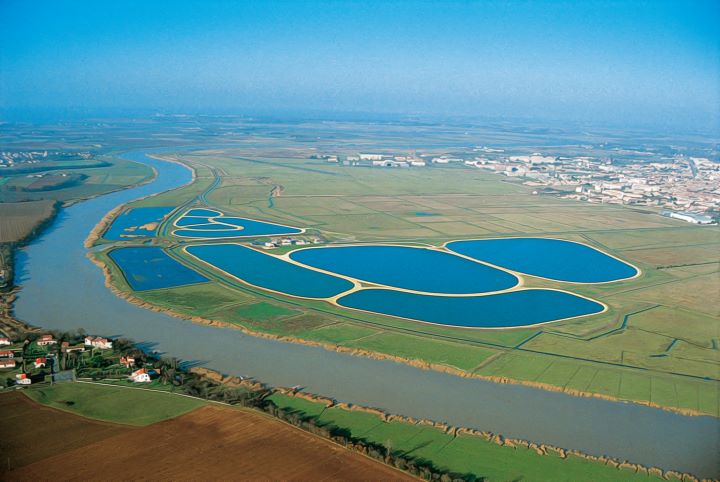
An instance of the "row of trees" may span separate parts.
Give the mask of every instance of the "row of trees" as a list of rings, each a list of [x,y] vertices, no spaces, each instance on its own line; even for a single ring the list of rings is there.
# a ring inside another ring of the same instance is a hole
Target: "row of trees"
[[[429,460],[417,458],[398,450],[393,450],[390,441],[383,445],[354,436],[348,429],[320,424],[317,418],[294,410],[290,411],[279,408],[273,401],[263,398],[258,408],[279,419],[317,435],[330,439],[346,448],[360,452],[370,457],[426,480],[445,482],[477,482],[486,480],[473,474],[460,474],[447,471],[437,467]]]

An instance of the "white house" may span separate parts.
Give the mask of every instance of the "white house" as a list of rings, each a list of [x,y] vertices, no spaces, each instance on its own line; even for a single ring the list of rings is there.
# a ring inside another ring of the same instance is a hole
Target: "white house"
[[[12,344],[9,338],[5,337],[0,337],[0,346],[8,346]]]
[[[383,155],[382,154],[378,154],[360,153],[359,156],[359,160],[363,160],[378,161],[383,159]]]
[[[142,368],[133,372],[128,378],[134,382],[141,383],[146,383],[150,382],[159,376],[159,371],[152,368],[148,369]]]
[[[42,335],[37,341],[37,345],[40,346],[44,346],[54,344],[58,343],[57,342],[52,336],[53,335]]]
[[[16,366],[16,361],[13,359],[8,359],[6,360],[0,360],[0,369],[15,368]]]
[[[94,347],[92,348],[107,349],[112,349],[112,341],[101,337],[97,337],[87,336],[85,339],[85,345]]]
[[[127,368],[129,368],[135,365],[135,358],[131,356],[121,356],[120,361],[120,363],[126,367]]]
[[[685,221],[690,223],[697,224],[713,224],[713,219],[711,216],[692,213],[682,212],[670,212],[669,217]]]

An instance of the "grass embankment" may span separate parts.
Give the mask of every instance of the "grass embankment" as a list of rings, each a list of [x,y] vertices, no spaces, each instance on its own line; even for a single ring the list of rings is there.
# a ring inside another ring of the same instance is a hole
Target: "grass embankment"
[[[637,481],[664,480],[661,473],[635,472],[636,468],[614,466],[568,454],[564,457],[559,453],[549,450],[546,455],[538,453],[533,447],[502,445],[477,435],[447,432],[430,425],[396,420],[384,421],[379,414],[342,408],[337,406],[327,407],[323,403],[277,393],[268,397],[281,409],[294,412],[303,417],[315,419],[319,425],[339,427],[348,430],[354,437],[389,447],[392,451],[431,461],[439,468],[458,473],[470,473],[485,477],[490,481],[524,480],[541,481]]]
[[[80,383],[63,383],[47,387],[29,389],[24,392],[32,399],[45,405],[89,418],[131,425],[143,426],[176,417],[206,404],[204,401],[187,397],[177,396],[161,391],[134,389],[129,388]]]

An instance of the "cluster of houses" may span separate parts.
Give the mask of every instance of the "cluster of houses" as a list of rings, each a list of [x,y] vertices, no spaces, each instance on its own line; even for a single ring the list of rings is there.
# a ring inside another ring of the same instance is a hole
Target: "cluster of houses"
[[[136,358],[131,355],[121,355],[119,359],[119,364],[132,371],[128,377],[130,381],[138,383],[147,383],[160,377],[160,369],[145,367],[137,369]],[[106,338],[94,336],[86,336],[83,344],[72,345],[65,340],[59,344],[60,351],[64,353],[81,352],[88,350],[109,350],[113,348],[113,341]],[[19,351],[9,349],[0,351],[0,369],[14,369],[23,364],[17,362]],[[31,366],[35,369],[50,367],[55,355],[49,352],[46,356],[35,356],[29,360],[25,360],[27,366]],[[45,375],[26,373],[16,373],[15,378],[16,385],[28,385],[43,379]],[[52,345],[58,345],[58,341],[51,335],[42,335],[35,342],[38,347],[48,347]],[[0,347],[9,347],[13,345],[12,341],[7,337],[0,337]]]
[[[314,244],[318,244],[323,241],[319,238],[313,238],[309,240],[302,238],[292,238],[287,237],[283,238],[274,238],[266,241],[260,240],[251,243],[255,246],[261,247],[266,249],[270,249],[280,247],[294,246],[298,246]]]
[[[2,350],[0,353],[0,369],[10,369],[16,367],[16,362],[14,358],[14,352],[11,350]],[[8,337],[0,337],[0,346],[8,346],[12,344]]]
[[[113,342],[107,338],[89,336],[85,337],[83,345],[71,345],[67,340],[60,343],[59,347],[61,353],[83,352],[87,349],[99,349],[103,350],[112,349]],[[22,360],[18,364],[17,350],[8,349],[6,350],[0,350],[0,369],[15,369],[22,365]],[[50,364],[54,354],[50,353],[46,356],[37,356],[29,360],[25,360],[26,366],[31,365],[35,369],[47,368]],[[35,340],[35,344],[39,347],[45,347],[47,348],[58,345],[58,341],[51,334],[44,334]],[[32,383],[33,377],[27,373],[20,373],[15,376],[17,384],[24,385],[28,385]],[[9,347],[13,345],[12,341],[5,335],[0,338],[0,347]],[[134,359],[131,358],[134,365]]]
[[[426,161],[419,157],[414,155],[393,155],[370,153],[360,153],[357,155],[348,155],[341,164],[351,166],[380,167],[402,168],[413,167],[423,167],[427,165]],[[337,155],[324,155],[323,158],[328,162],[340,163],[341,161]]]

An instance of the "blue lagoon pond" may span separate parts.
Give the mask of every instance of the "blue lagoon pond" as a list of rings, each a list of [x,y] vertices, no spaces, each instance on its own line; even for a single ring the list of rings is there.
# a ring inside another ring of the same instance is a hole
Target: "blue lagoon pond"
[[[102,237],[108,240],[117,241],[131,239],[135,237],[154,236],[156,233],[156,229],[148,229],[149,225],[161,222],[164,217],[172,211],[175,207],[145,207],[130,209],[117,216]]]
[[[218,211],[208,209],[200,208],[194,208],[185,213],[185,216],[211,217],[223,215]]]
[[[237,244],[213,244],[209,245],[190,246],[186,248],[189,254],[223,271],[252,285],[296,296],[312,298],[326,298],[334,296],[352,288],[354,284],[345,279],[314,271]]]
[[[206,277],[181,264],[169,256],[160,247],[129,247],[114,249],[109,252],[109,257],[118,265],[132,289],[140,291],[181,286],[209,281]]]
[[[180,237],[191,238],[228,238],[287,235],[303,233],[302,229],[240,217],[226,216],[219,212],[196,208],[189,211],[175,222],[176,226],[187,229],[176,229],[173,234]]]
[[[521,273],[565,282],[596,283],[616,281],[633,277],[639,273],[635,267],[584,244],[555,239],[539,238],[506,238],[499,239],[457,241],[446,244],[448,249],[463,255]]]
[[[416,291],[436,293],[469,294],[505,290],[518,284],[518,278],[510,273],[448,253],[430,249],[402,246],[368,245],[301,249],[290,254],[291,259],[306,265],[340,274],[363,281]]]
[[[596,302],[565,292],[541,289],[526,289],[491,295],[459,297],[425,295],[385,289],[367,289],[351,293],[336,300],[341,306],[443,325],[463,327],[490,328],[520,327],[573,317],[603,312],[604,306]]]

